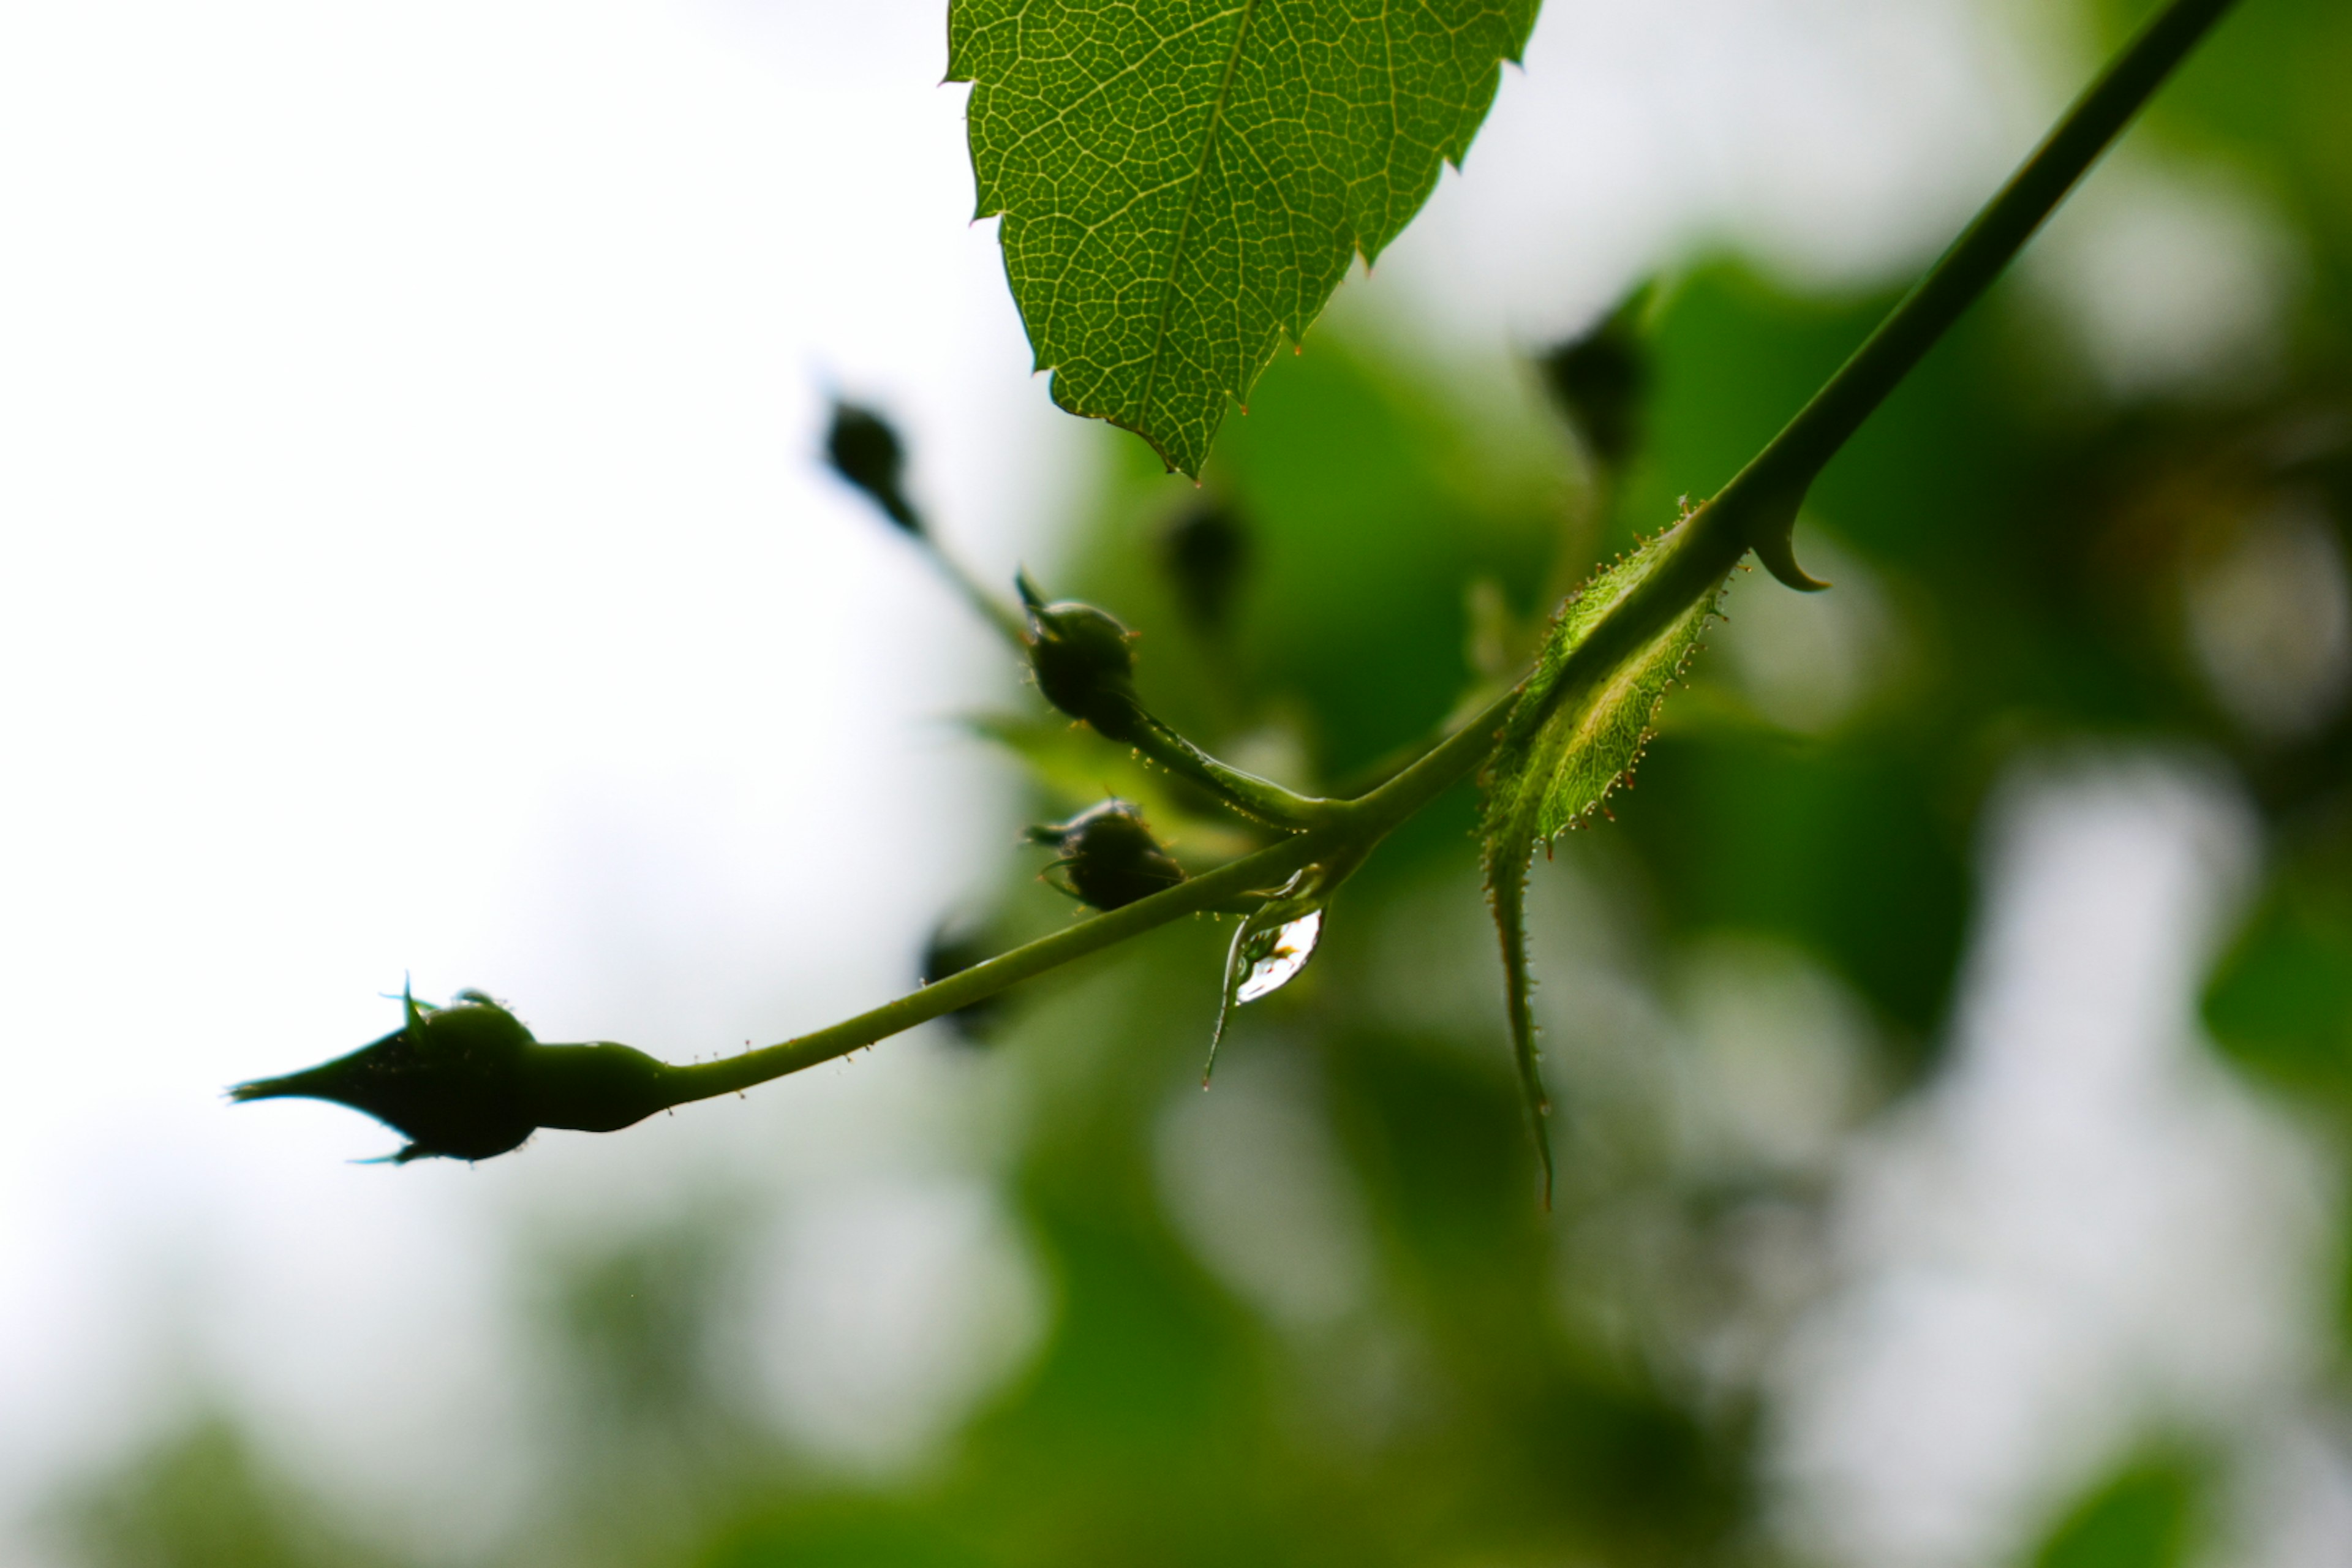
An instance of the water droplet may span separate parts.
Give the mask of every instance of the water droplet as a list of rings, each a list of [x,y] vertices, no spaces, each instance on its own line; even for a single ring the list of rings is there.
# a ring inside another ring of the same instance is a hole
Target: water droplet
[[[1263,998],[1286,985],[1305,967],[1316,950],[1323,921],[1323,909],[1295,896],[1272,900],[1245,920],[1228,953],[1217,1016],[1202,1080],[1206,1089],[1233,1007]],[[1295,878],[1289,886],[1295,889],[1300,879]]]
[[[1252,1003],[1283,987],[1303,969],[1312,956],[1319,937],[1324,911],[1316,909],[1276,929],[1259,934],[1245,944],[1243,955],[1249,964],[1248,972],[1233,994],[1236,1004]]]

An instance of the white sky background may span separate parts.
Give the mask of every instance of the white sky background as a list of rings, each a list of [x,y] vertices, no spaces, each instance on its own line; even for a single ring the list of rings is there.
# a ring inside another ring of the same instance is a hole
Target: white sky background
[[[903,414],[939,520],[992,575],[1050,552],[1050,525],[1087,447],[1034,379],[988,227],[971,226],[960,89],[940,88],[943,0],[414,0],[403,5],[95,3],[0,13],[0,990],[10,1008],[0,1142],[0,1516],[154,1421],[153,1389],[211,1384],[264,1417],[304,1473],[384,1511],[434,1497],[447,1542],[489,1528],[516,1487],[494,1314],[498,1252],[521,1215],[674,1205],[699,1177],[772,1185],[814,1216],[787,1244],[852,1268],[832,1214],[887,1212],[908,1249],[871,1267],[884,1281],[995,1231],[969,1193],[990,1141],[955,1062],[915,1044],[609,1140],[558,1135],[479,1169],[354,1167],[394,1137],[335,1107],[222,1108],[221,1085],[310,1062],[383,1033],[404,972],[428,998],[478,984],[510,999],[545,1038],[617,1037],[675,1057],[778,1038],[895,993],[933,915],[998,867],[1003,776],[935,721],[1012,677],[904,549],[818,473],[812,458],[828,379]],[[1475,351],[1557,332],[1698,239],[1737,238],[1812,277],[1876,276],[1930,252],[2030,139],[2058,89],[2018,72],[2004,34],[1961,0],[1551,0],[1524,74],[1508,74],[1490,129],[1368,289]],[[857,1406],[856,1376],[833,1367],[824,1409]]]
[[[414,1460],[420,1486],[462,1475],[498,1453],[479,1306],[497,1215],[563,1180],[665,1189],[677,1164],[824,1114],[824,1088],[662,1124],[627,1141],[543,1142],[528,1161],[398,1173],[345,1164],[397,1139],[327,1106],[225,1110],[221,1086],[357,1046],[397,1022],[380,992],[491,986],[550,1038],[615,1037],[679,1057],[785,1037],[904,988],[922,927],[995,864],[995,776],[935,721],[1011,677],[916,563],[813,465],[824,379],[887,398],[919,435],[921,489],[992,571],[1043,534],[1042,469],[1066,426],[1034,384],[989,231],[972,226],[958,92],[941,90],[938,6],[485,3],[321,5],[231,2],[0,9],[0,521],[1,989],[15,1001],[0,1174],[0,1469],[7,1503],[145,1416],[135,1395],[184,1372],[261,1405],[328,1474],[362,1442]]]

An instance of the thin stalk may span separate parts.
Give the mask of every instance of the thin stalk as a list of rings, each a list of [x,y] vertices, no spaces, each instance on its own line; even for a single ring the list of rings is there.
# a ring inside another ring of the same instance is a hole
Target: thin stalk
[[[1025,619],[1011,602],[986,586],[962,562],[945,548],[932,534],[926,531],[915,535],[918,543],[943,577],[997,633],[1018,656],[1026,658]]]
[[[1108,740],[1128,746],[1206,789],[1242,815],[1296,832],[1330,820],[1339,803],[1306,796],[1220,762],[1152,714],[1133,689],[1132,635],[1116,618],[1093,606],[1073,602],[1048,604],[1025,574],[1015,578],[1028,623],[1019,643],[1045,698],[1057,709],[1085,722]]]
[[[1328,847],[1331,829],[1291,837],[1138,901],[1089,918],[862,1014],[811,1034],[722,1060],[671,1069],[678,1090],[672,1105],[737,1091],[843,1056],[985,998],[1013,984],[1181,918],[1222,908],[1252,892],[1277,887]]]
[[[1291,831],[1304,830],[1333,820],[1348,803],[1301,795],[1276,783],[1230,766],[1213,756],[1139,705],[1135,710],[1136,729],[1119,738],[1161,765],[1207,789],[1241,815]]]

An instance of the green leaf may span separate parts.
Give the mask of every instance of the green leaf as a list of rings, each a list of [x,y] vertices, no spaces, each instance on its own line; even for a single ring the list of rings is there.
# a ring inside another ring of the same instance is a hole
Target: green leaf
[[[1521,1084],[1528,1100],[1548,1195],[1553,1169],[1547,1121],[1549,1107],[1541,1081],[1532,1016],[1523,904],[1532,853],[1601,811],[1611,790],[1628,780],[1650,737],[1658,707],[1697,648],[1722,591],[1718,583],[1596,679],[1570,668],[1570,657],[1665,557],[1662,534],[1598,574],[1560,606],[1538,662],[1505,726],[1486,776],[1486,795],[1481,829],[1486,885],[1502,941],[1509,1023]]]
[[[1369,263],[1401,232],[1431,193],[1443,162],[1459,164],[1494,98],[1502,61],[1518,58],[1540,0],[950,0],[949,80],[972,82],[968,121],[981,217],[998,216],[1008,276],[1041,369],[1054,370],[1053,395],[1069,412],[1106,419],[1142,435],[1171,467],[1196,476],[1231,400],[1244,400],[1284,337],[1297,343],[1358,253]]]

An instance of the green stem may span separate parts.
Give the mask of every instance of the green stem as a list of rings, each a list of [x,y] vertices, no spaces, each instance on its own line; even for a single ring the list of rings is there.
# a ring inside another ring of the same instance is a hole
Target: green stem
[[[1015,606],[988,587],[927,530],[916,536],[919,544],[945,579],[1020,657],[1025,659],[1027,648],[1025,618]]]
[[[1325,847],[1316,834],[1301,834],[1123,908],[1097,915],[824,1029],[730,1058],[672,1070],[678,1091],[673,1105],[740,1090],[840,1057],[992,995],[1008,986],[1183,917],[1223,907],[1254,891],[1278,886]]]
[[[1137,902],[1088,919],[815,1033],[719,1061],[672,1068],[676,1105],[737,1091],[843,1056],[989,996],[1020,982],[1181,918],[1225,908],[1247,895],[1276,889],[1304,866],[1360,855],[1475,768],[1491,749],[1496,732],[1516,697],[1512,693],[1496,701],[1381,788],[1356,802],[1334,803],[1337,816],[1319,826]]]
[[[1789,426],[1712,501],[1684,521],[1662,542],[1654,567],[1580,644],[1549,689],[1555,701],[1587,688],[1718,584],[1751,547],[1785,580],[1813,586],[1794,566],[1786,534],[1806,489],[1830,458],[1995,277],[2161,81],[2234,0],[2174,0],[2132,42],[1913,291]],[[1305,866],[1350,864],[1486,760],[1503,726],[1539,722],[1542,715],[1519,711],[1517,689],[1491,704],[1377,788],[1352,802],[1312,801],[1226,768],[1167,731],[1182,771],[1231,795],[1265,790],[1279,810],[1301,813],[1293,837],[1142,900],[1085,921],[827,1028],[732,1058],[671,1069],[677,1104],[742,1089],[845,1055],[1181,917],[1218,910],[1280,886]],[[1013,615],[935,551],[935,555],[1001,629]]]
[[[1041,694],[1057,709],[1086,722],[1107,740],[1129,747],[1197,784],[1244,816],[1294,832],[1332,820],[1339,803],[1306,796],[1220,762],[1152,714],[1134,689],[1132,656],[1126,645],[1133,635],[1106,612],[1076,602],[1049,605],[1025,574],[1015,577],[1029,627],[1019,644],[1035,675]]]
[[[1797,567],[1789,534],[1805,493],[1826,464],[2003,269],[2152,94],[2236,0],[2173,0],[2143,26],[1928,272],[1813,398],[1717,498],[1717,505],[1741,512],[1747,542],[1780,580],[1801,590],[1825,587]]]
[[[1332,821],[1344,809],[1344,802],[1303,795],[1273,782],[1235,769],[1213,757],[1139,706],[1135,709],[1136,729],[1120,738],[1171,771],[1206,788],[1241,814],[1287,830],[1301,831]]]

